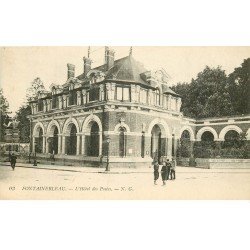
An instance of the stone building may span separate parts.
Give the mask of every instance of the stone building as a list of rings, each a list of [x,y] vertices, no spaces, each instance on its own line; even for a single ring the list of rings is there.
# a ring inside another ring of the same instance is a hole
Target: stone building
[[[128,56],[115,60],[113,50],[105,47],[105,63],[99,67],[91,68],[91,60],[88,56],[83,58],[83,73],[75,77],[75,66],[67,63],[67,81],[61,85],[51,85],[50,91],[40,92],[37,98],[33,99],[30,103],[32,109],[31,124],[32,151],[36,151],[37,155],[42,158],[48,158],[49,154],[55,154],[56,159],[78,164],[89,163],[99,166],[107,161],[108,155],[111,166],[149,166],[152,162],[152,158],[169,157],[175,156],[178,142],[184,131],[188,131],[191,142],[200,139],[203,132],[209,131],[206,120],[201,122],[184,117],[180,111],[181,105],[181,97],[168,87],[168,76],[164,70],[149,71],[139,62],[134,59],[131,50]],[[219,139],[216,133],[214,140]],[[249,128],[249,118],[247,127]],[[231,125],[227,121],[226,125]]]

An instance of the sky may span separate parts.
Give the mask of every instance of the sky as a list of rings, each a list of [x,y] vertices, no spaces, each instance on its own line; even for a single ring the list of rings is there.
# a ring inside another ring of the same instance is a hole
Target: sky
[[[83,72],[83,57],[87,55],[88,47],[51,47],[0,47],[0,87],[3,88],[4,95],[7,99],[9,103],[9,109],[13,115],[25,101],[26,91],[36,77],[40,77],[44,84],[47,90],[51,84],[64,84],[67,79],[67,63],[71,63],[75,65],[76,76]],[[155,47],[132,47],[133,51],[133,57],[144,65],[149,70],[164,68],[171,78],[169,81],[170,86],[180,82],[190,82],[191,78],[196,78],[197,74],[204,69],[206,65],[213,67],[221,66],[229,75],[235,68],[240,66],[243,60],[250,57],[250,47],[165,47],[161,46]],[[91,47],[91,52],[90,56],[93,62],[92,67],[103,64],[104,60],[104,47]],[[115,60],[128,55],[130,48],[129,46],[119,47],[111,46],[115,51]]]

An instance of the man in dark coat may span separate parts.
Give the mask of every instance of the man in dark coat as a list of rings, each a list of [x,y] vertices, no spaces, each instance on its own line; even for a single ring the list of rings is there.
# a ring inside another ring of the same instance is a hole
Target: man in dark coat
[[[157,161],[156,160],[153,164],[154,168],[154,184],[157,185],[157,181],[159,177],[159,165]]]
[[[16,157],[14,153],[12,153],[10,161],[11,162],[11,166],[13,170],[14,171],[17,157]]]
[[[174,158],[172,160],[170,171],[170,179],[173,180],[176,178],[175,171],[176,162]]]
[[[166,185],[166,179],[167,169],[166,162],[164,161],[161,169],[161,173],[163,184],[164,185]]]
[[[166,164],[166,180],[170,179],[169,178],[171,166],[171,164],[169,160],[170,159],[167,159]]]

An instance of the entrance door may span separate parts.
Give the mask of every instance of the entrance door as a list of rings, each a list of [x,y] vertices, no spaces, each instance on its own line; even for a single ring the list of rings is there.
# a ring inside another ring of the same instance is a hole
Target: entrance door
[[[151,135],[151,157],[155,160],[159,161],[162,155],[162,149],[161,151],[162,145],[161,140],[162,142],[161,134],[161,130],[159,126],[157,125],[155,125],[152,130]]]
[[[90,142],[89,155],[92,156],[99,156],[99,127],[97,123],[95,122],[94,122],[91,127],[90,136]]]

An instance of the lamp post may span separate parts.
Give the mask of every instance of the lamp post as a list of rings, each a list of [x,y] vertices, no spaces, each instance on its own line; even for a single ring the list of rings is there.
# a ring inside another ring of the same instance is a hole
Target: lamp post
[[[36,152],[36,145],[37,145],[35,141],[34,146],[34,161],[33,166],[37,166]]]
[[[107,158],[106,171],[110,171],[109,162],[109,152],[110,138],[108,135],[106,139],[107,145]]]

